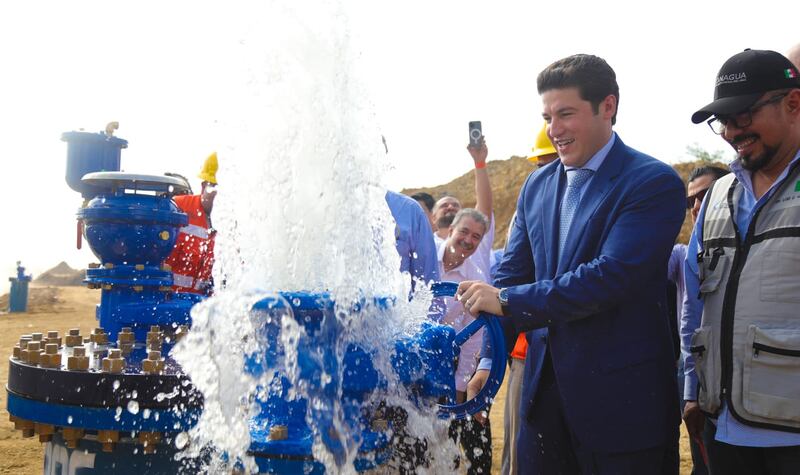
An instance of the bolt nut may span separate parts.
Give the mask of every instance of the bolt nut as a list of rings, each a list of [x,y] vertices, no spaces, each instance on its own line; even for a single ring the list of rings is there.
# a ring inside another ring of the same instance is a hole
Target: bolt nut
[[[161,351],[149,351],[147,358],[142,361],[142,369],[143,373],[148,374],[159,374],[163,372],[164,368],[164,361],[161,357]]]
[[[79,346],[83,343],[83,339],[78,328],[70,329],[68,334],[65,338],[65,342],[67,347],[72,347]]]
[[[114,264],[109,262],[104,264],[104,268],[108,269],[112,269],[114,268]]]
[[[62,436],[66,443],[67,447],[73,449],[77,448],[79,440],[83,438],[85,434],[84,429],[80,428],[65,427],[63,429]]]
[[[15,359],[20,359],[21,355],[21,349],[19,344],[18,344],[16,345],[15,345],[12,351],[12,358]]]
[[[112,452],[114,448],[114,444],[119,441],[119,432],[115,430],[98,430],[97,435],[97,441],[103,445],[103,452]]]
[[[33,341],[42,341],[43,339],[43,334],[41,333],[32,333],[31,336]]]
[[[383,432],[388,430],[388,421],[385,419],[380,418],[378,419],[373,419],[371,422],[371,427],[372,431],[379,432]]]
[[[46,368],[60,368],[61,364],[61,356],[58,352],[58,344],[54,343],[48,343],[45,348],[44,353],[40,354],[39,361],[39,366]]]
[[[67,366],[68,370],[73,371],[87,371],[89,368],[89,359],[86,355],[86,350],[84,346],[76,346],[73,351],[73,355],[67,358]]]
[[[99,268],[100,266],[100,264],[95,262],[92,262],[88,264],[88,268],[93,269]]]
[[[29,364],[33,364],[34,365],[38,364],[41,351],[41,342],[37,341],[29,341],[25,349],[21,350],[20,354],[22,360]]]
[[[138,436],[139,442],[143,444],[143,453],[149,454],[155,453],[157,444],[161,441],[161,432],[139,432]]]
[[[35,431],[39,436],[39,441],[42,443],[50,442],[55,431],[55,426],[48,424],[35,423]]]
[[[102,359],[102,371],[109,373],[120,373],[124,370],[125,366],[125,361],[121,354],[121,350],[117,349],[112,349],[108,351],[108,357]]]
[[[270,427],[269,436],[269,440],[276,441],[280,440],[284,440],[288,438],[288,427],[285,425],[274,425]]]
[[[60,336],[58,331],[48,331],[47,336],[45,340],[46,344],[55,343],[60,347],[61,345],[62,347],[62,339]]]
[[[108,333],[107,335],[102,327],[98,327],[93,330],[90,336],[91,341],[98,345],[104,345],[108,344]]]
[[[14,423],[16,430],[22,430],[22,437],[27,438],[33,437],[35,434],[35,422],[28,420],[19,418],[15,418]]]

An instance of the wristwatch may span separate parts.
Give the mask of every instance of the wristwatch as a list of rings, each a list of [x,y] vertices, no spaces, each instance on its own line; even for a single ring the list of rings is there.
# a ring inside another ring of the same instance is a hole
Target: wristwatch
[[[504,316],[509,316],[508,305],[508,288],[501,288],[498,295],[498,299],[501,306],[502,312]]]

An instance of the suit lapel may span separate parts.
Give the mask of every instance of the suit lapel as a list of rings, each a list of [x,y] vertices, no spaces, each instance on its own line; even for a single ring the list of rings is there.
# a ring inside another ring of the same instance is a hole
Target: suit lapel
[[[573,267],[572,261],[585,233],[587,222],[592,217],[599,206],[605,199],[612,186],[615,179],[621,173],[627,157],[624,152],[625,147],[618,135],[614,144],[599,169],[589,182],[575,213],[568,234],[563,255],[558,265],[557,275]]]
[[[565,185],[566,179],[563,166],[559,163],[555,170],[548,178],[545,184],[544,191],[540,197],[543,203],[543,217],[542,224],[544,243],[545,256],[547,264],[547,275],[553,277],[558,264],[558,251],[559,212],[561,197],[561,191]]]

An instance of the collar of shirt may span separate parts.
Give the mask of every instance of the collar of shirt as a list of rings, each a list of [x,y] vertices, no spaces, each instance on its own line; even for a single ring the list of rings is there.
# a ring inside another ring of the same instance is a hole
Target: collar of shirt
[[[440,268],[440,272],[442,280],[446,280],[444,275],[448,275],[452,279],[452,274],[457,274],[461,276],[463,280],[473,280],[480,278],[475,276],[478,275],[478,269],[469,257],[464,260],[460,265],[448,271],[444,270],[444,265],[443,258],[447,243],[447,240],[442,240],[437,246],[437,257]]]
[[[729,167],[743,187],[750,196],[755,200],[755,195],[753,189],[751,177],[751,173],[742,167],[738,159],[735,159],[729,163]],[[784,180],[792,167],[792,165],[800,159],[800,151],[799,149],[795,156],[789,164],[783,171],[776,181],[772,185],[768,191],[757,202],[762,202],[770,197],[773,192]]]
[[[611,137],[608,142],[589,159],[583,167],[565,167],[566,171],[577,169],[579,168],[584,169],[589,169],[596,172],[602,164],[613,146],[616,138],[616,133],[612,131]]]

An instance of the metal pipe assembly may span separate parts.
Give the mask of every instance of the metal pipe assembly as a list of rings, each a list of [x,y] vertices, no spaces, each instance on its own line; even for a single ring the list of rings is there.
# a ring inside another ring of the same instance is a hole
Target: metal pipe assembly
[[[103,292],[95,314],[99,325],[87,335],[74,328],[65,335],[52,331],[22,335],[9,360],[8,409],[12,421],[25,438],[37,436],[45,446],[44,472],[49,474],[88,473],[195,473],[205,470],[207,455],[188,457],[181,453],[203,410],[204,399],[169,352],[191,330],[190,308],[204,297],[172,292],[172,270],[163,264],[173,248],[180,229],[189,222],[171,198],[188,190],[186,181],[169,176],[141,175],[120,172],[120,152],[128,143],[107,133],[67,132],[61,138],[68,143],[67,183],[86,200],[77,214],[80,234],[100,261],[86,269],[85,285]],[[439,418],[464,417],[485,407],[500,386],[506,362],[502,331],[496,317],[484,315],[458,335],[451,327],[429,323],[415,335],[382,345],[391,351],[391,374],[383,374],[376,363],[376,350],[353,344],[336,350],[346,330],[334,315],[335,301],[326,293],[278,292],[275,297],[258,301],[251,310],[258,323],[261,353],[246,357],[245,372],[270,382],[261,389],[257,409],[249,416],[250,454],[262,473],[324,473],[324,465],[313,456],[313,442],[322,442],[339,465],[347,456],[340,421],[349,421],[348,437],[355,435],[359,449],[353,466],[360,472],[384,465],[392,453],[391,439],[392,423],[379,396],[388,384],[402,384],[422,403],[439,406]],[[454,360],[461,344],[484,325],[492,338],[494,355],[490,381],[478,397],[463,404],[452,404],[455,399]],[[280,338],[280,315],[289,315],[301,326],[293,368],[282,367],[289,352]],[[393,299],[367,298],[351,310],[356,319],[364,307],[379,312],[392,310]],[[336,400],[341,410],[338,426],[329,410],[319,410],[313,400]],[[442,282],[433,286],[434,295],[453,295],[456,285]]]

